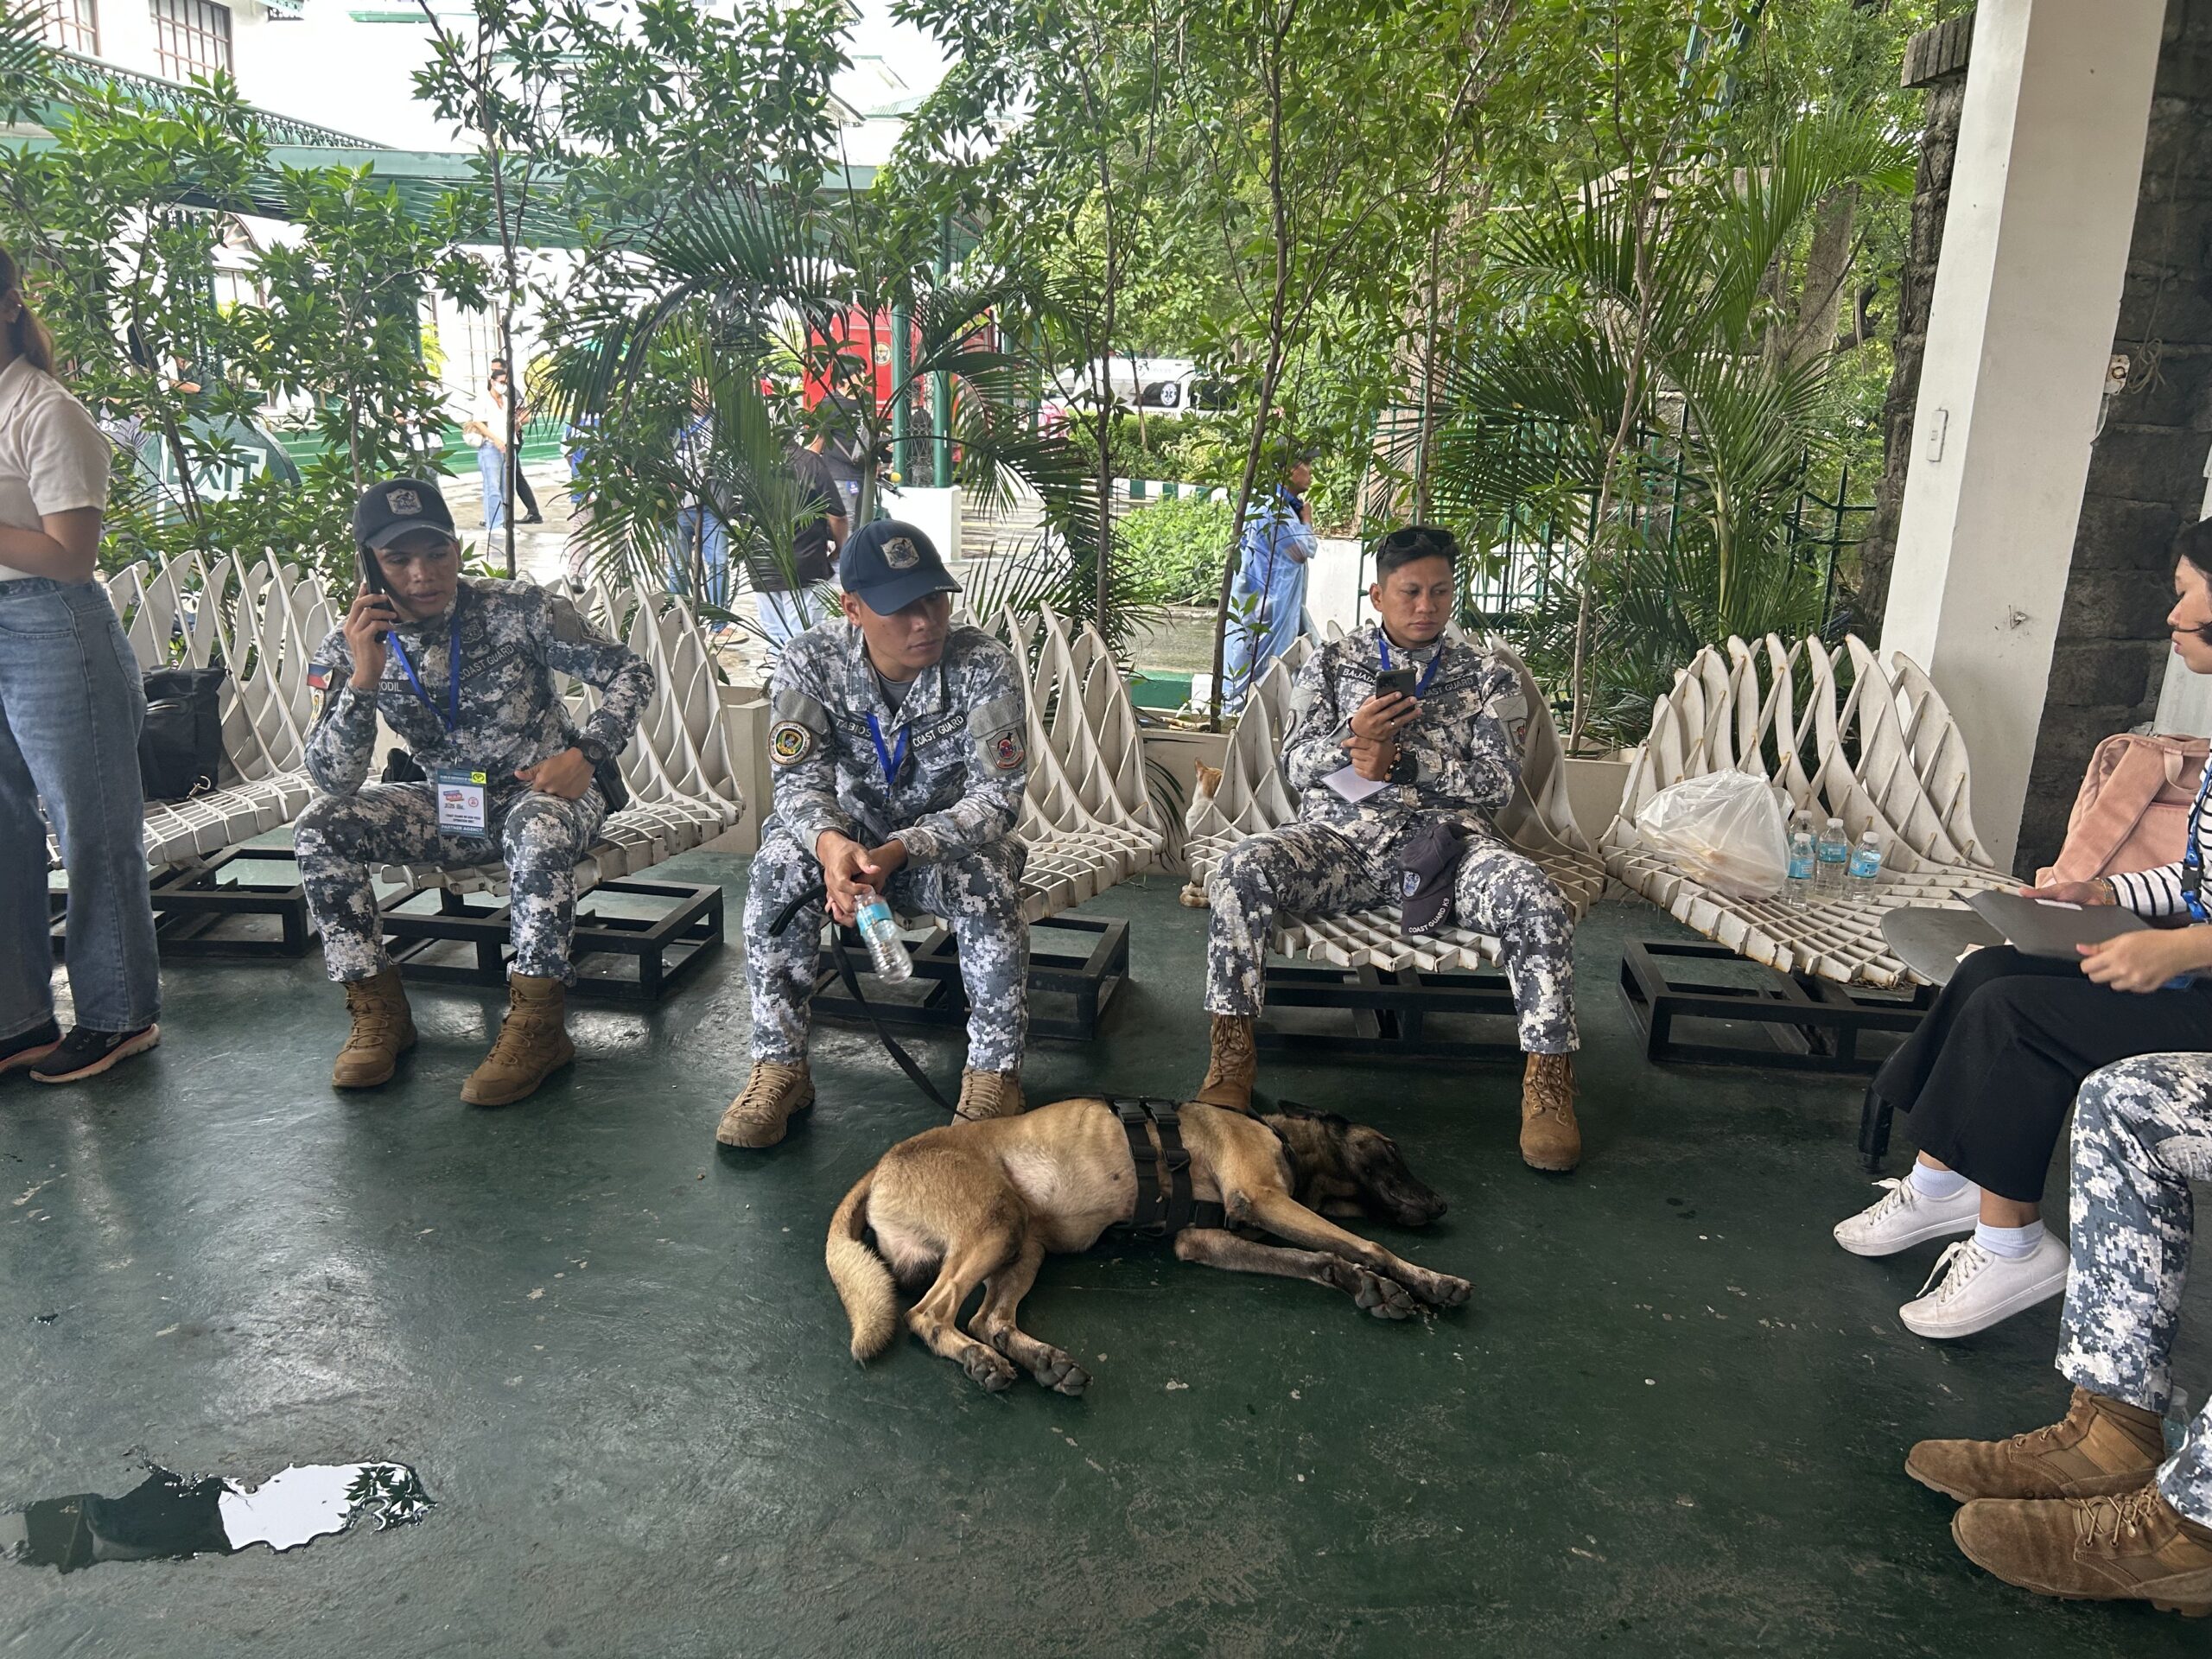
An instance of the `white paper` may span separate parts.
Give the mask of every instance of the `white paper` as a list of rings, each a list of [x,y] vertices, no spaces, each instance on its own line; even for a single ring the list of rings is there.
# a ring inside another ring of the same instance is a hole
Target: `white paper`
[[[1324,783],[1348,803],[1355,804],[1390,785],[1387,779],[1380,780],[1368,779],[1358,773],[1354,766],[1349,764],[1324,778]]]

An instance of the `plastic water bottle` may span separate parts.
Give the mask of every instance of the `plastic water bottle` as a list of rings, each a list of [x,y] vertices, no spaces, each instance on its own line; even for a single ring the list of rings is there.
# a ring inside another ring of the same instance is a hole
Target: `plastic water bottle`
[[[1829,817],[1817,843],[1816,891],[1823,896],[1840,896],[1844,889],[1850,849],[1840,817]]]
[[[873,972],[886,982],[900,982],[911,978],[913,970],[911,957],[899,934],[890,907],[881,897],[871,890],[863,890],[866,893],[856,912],[856,925],[868,951]]]
[[[1880,870],[1882,854],[1878,832],[1870,827],[1862,836],[1852,852],[1847,867],[1847,875],[1854,884],[1872,884]]]
[[[1809,828],[1802,824],[1793,828],[1789,842],[1787,880],[1785,885],[1785,898],[1792,908],[1802,909],[1808,906],[1815,891],[1816,856],[1815,839]]]

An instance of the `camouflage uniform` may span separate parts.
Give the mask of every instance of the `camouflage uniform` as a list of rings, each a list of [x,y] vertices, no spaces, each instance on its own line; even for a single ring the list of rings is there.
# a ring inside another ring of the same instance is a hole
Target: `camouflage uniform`
[[[952,628],[940,664],[918,677],[894,711],[882,692],[858,629],[836,617],[793,639],[781,654],[772,687],[774,808],[753,866],[744,917],[755,1059],[793,1063],[804,1059],[810,993],[818,970],[823,905],[804,906],[779,937],[767,929],[792,899],[822,877],[813,850],[821,834],[834,830],[870,848],[899,838],[909,861],[887,881],[885,896],[897,912],[940,915],[952,926],[970,1008],[969,1067],[1004,1073],[1018,1070],[1025,1039],[1028,936],[1019,890],[1027,850],[1012,837],[1027,783],[1026,715],[1014,660],[1004,646],[974,627]],[[869,715],[898,766],[895,783],[887,783]]]
[[[2080,1090],[2073,1133],[2069,1228],[2071,1262],[2057,1370],[2079,1386],[2162,1414],[2174,1397],[2170,1368],[2193,1227],[2190,1180],[2212,1180],[2212,1054],[2144,1055],[2091,1073]],[[2157,1478],[2162,1494],[2184,1517],[2212,1526],[2212,1402],[2199,1412],[2181,1449],[2161,1467]]]
[[[1515,671],[1498,658],[1453,639],[1420,653],[1392,650],[1390,664],[1426,676],[1440,649],[1444,659],[1421,697],[1421,715],[1399,740],[1417,766],[1415,780],[1349,803],[1323,781],[1351,761],[1344,745],[1351,715],[1372,696],[1382,665],[1376,624],[1317,649],[1299,674],[1282,763],[1287,783],[1301,795],[1299,822],[1237,843],[1220,861],[1207,885],[1211,918],[1205,1006],[1211,1014],[1254,1016],[1262,1010],[1265,950],[1278,909],[1330,915],[1398,904],[1401,850],[1419,824],[1447,818],[1477,832],[1456,872],[1452,916],[1458,925],[1497,937],[1518,1008],[1522,1047],[1529,1053],[1569,1053],[1580,1047],[1573,1004],[1572,912],[1554,883],[1535,862],[1497,836],[1490,822],[1513,798],[1529,711]]]
[[[569,606],[529,583],[464,578],[457,590],[462,656],[457,728],[447,733],[450,614],[396,630],[435,710],[419,697],[391,652],[373,698],[352,688],[353,659],[342,630],[334,630],[316,649],[309,677],[323,695],[305,753],[308,769],[321,792],[298,820],[294,840],[307,905],[322,935],[328,976],[345,982],[372,978],[387,965],[370,872],[376,864],[429,862],[461,867],[503,861],[508,868],[515,974],[569,979],[576,864],[590,848],[607,810],[596,784],[574,802],[533,791],[513,773],[577,746],[595,761],[624,750],[654,689],[653,670],[634,652],[592,633]],[[440,832],[433,782],[364,785],[372,763],[378,713],[429,775],[447,767],[486,774],[486,829],[482,836]],[[598,687],[601,706],[577,728],[553,677],[556,671]]]

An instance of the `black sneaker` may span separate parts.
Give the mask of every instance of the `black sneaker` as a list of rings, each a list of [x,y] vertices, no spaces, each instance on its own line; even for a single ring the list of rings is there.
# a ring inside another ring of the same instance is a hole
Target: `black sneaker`
[[[151,1024],[131,1033],[104,1033],[77,1026],[46,1058],[34,1065],[30,1074],[34,1081],[44,1084],[66,1084],[83,1080],[105,1072],[119,1062],[156,1046],[161,1039],[158,1024]]]
[[[0,1041],[0,1074],[30,1066],[44,1059],[60,1046],[61,1035],[58,1024],[50,1018],[44,1025],[14,1038]]]

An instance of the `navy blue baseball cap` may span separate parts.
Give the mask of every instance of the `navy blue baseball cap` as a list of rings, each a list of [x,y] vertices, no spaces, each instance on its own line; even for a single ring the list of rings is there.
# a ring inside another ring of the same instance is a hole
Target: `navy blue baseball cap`
[[[842,590],[857,595],[877,614],[890,614],[933,594],[960,592],[960,585],[951,578],[931,539],[919,528],[901,520],[879,520],[862,526],[848,538],[839,555],[838,578]]]

